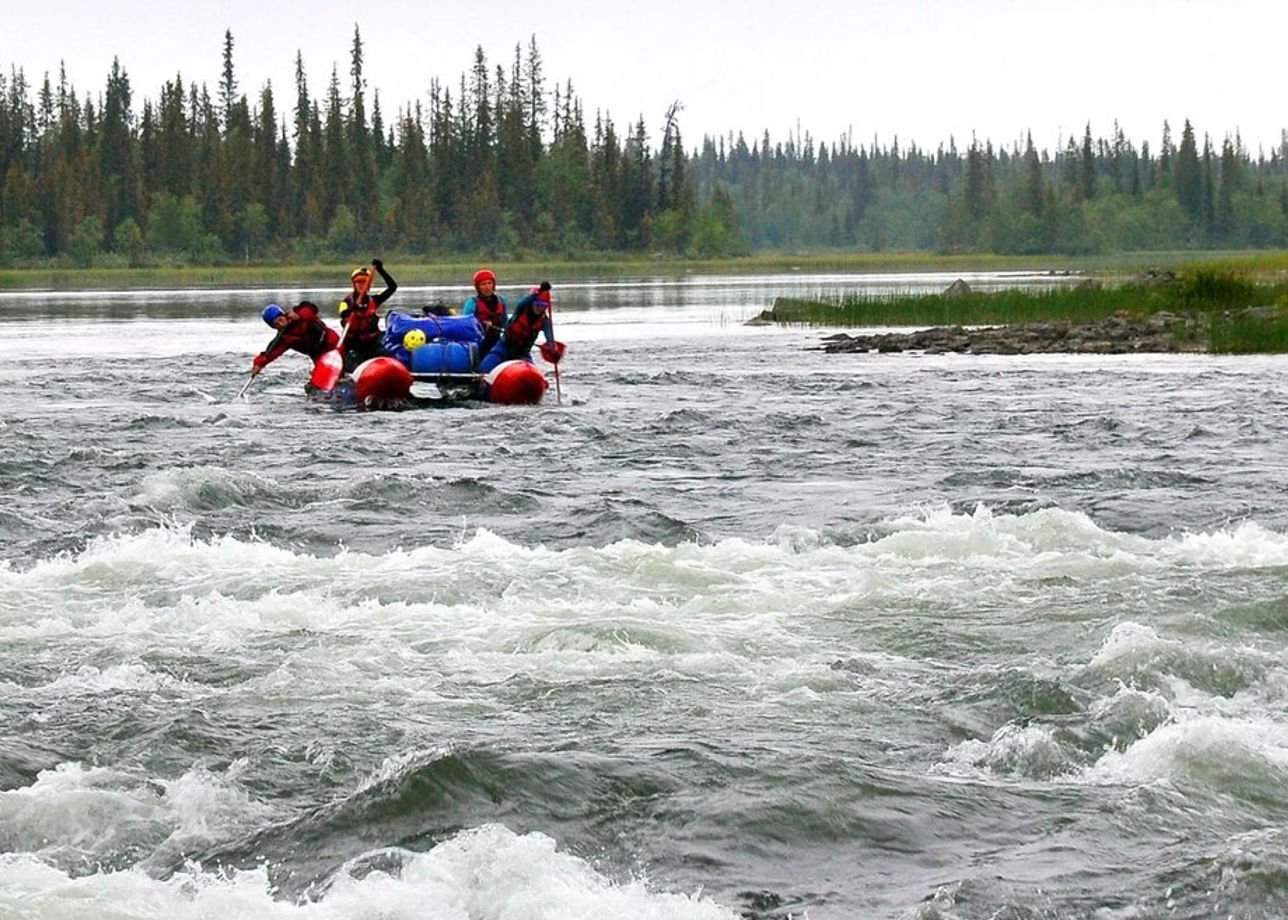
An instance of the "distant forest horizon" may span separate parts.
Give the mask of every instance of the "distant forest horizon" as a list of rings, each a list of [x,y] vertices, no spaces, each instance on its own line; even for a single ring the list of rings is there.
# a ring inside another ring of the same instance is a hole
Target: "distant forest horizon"
[[[1040,148],[1026,131],[1007,147],[974,138],[962,149],[951,136],[932,151],[913,144],[855,144],[850,134],[827,142],[800,131],[782,140],[730,131],[685,147],[682,99],[654,116],[619,125],[603,110],[589,118],[571,81],[549,85],[535,37],[505,64],[491,64],[479,46],[472,67],[451,85],[431,80],[426,99],[388,117],[364,76],[364,45],[355,26],[345,82],[334,65],[322,94],[314,94],[298,51],[289,110],[266,83],[252,99],[238,87],[232,32],[224,35],[223,69],[213,94],[206,83],[166,81],[156,96],[137,99],[126,69],[115,59],[101,93],[81,95],[61,71],[33,86],[20,68],[0,77],[0,264],[81,267],[312,263],[385,253],[426,260],[452,256],[585,258],[644,253],[679,258],[735,257],[765,250],[1086,255],[1133,251],[1288,248],[1288,131],[1277,146],[1251,155],[1236,132],[1215,141],[1187,120],[1179,127],[1162,120],[1156,144],[1128,139],[1115,123],[1110,137],[1094,137],[1090,126],[1059,149]]]

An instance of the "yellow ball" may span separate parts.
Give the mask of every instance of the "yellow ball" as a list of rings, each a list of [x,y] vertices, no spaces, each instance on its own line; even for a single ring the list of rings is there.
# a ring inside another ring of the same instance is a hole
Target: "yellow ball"
[[[425,344],[427,340],[425,332],[419,329],[411,329],[403,336],[403,346],[409,350],[413,350]]]

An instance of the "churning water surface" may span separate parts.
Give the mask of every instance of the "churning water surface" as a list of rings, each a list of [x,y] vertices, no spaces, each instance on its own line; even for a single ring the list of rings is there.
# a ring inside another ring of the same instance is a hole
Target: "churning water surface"
[[[304,358],[286,355],[235,400],[270,332],[257,319],[263,302],[341,292],[167,292],[0,296],[0,917],[11,918],[901,918],[1267,918],[1288,915],[1288,513],[1285,509],[1288,386],[1280,357],[823,355],[819,330],[743,325],[781,293],[944,288],[953,277],[789,276],[555,283],[556,325],[568,348],[556,401],[525,409],[452,402],[400,413],[339,412],[303,401]],[[391,303],[411,308],[464,291],[405,287]],[[1046,283],[1045,279],[971,277],[972,284]]]

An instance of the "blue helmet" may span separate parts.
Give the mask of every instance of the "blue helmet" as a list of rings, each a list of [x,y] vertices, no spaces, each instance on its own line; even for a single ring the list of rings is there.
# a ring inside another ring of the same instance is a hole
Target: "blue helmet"
[[[277,319],[287,314],[282,307],[275,303],[272,303],[265,307],[261,314],[264,321],[268,325],[273,326]]]

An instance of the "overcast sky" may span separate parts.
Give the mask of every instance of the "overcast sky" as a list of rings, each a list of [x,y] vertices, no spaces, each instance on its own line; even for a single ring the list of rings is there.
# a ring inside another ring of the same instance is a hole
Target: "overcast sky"
[[[570,79],[592,125],[596,110],[607,112],[621,130],[642,116],[656,146],[665,110],[676,99],[683,105],[679,123],[688,148],[704,136],[743,132],[751,142],[767,130],[776,142],[799,130],[830,142],[850,132],[856,144],[912,142],[932,149],[952,137],[964,148],[973,135],[1007,147],[1031,130],[1037,147],[1052,150],[1091,125],[1093,136],[1108,138],[1116,119],[1129,140],[1157,145],[1165,119],[1178,137],[1185,118],[1216,142],[1237,131],[1253,154],[1278,144],[1288,121],[1282,42],[1287,14],[1282,0],[637,0],[497,0],[476,4],[404,0],[355,3],[230,0],[211,4],[146,0],[56,0],[26,7],[27,25],[11,33],[1,60],[21,69],[36,87],[47,72],[55,82],[61,61],[80,96],[102,94],[113,56],[129,75],[136,111],[176,74],[218,92],[225,30],[232,30],[238,88],[252,100],[270,79],[280,113],[293,107],[295,54],[301,51],[312,95],[323,97],[334,66],[347,92],[350,48],[356,23],[362,33],[368,91],[378,90],[387,123],[413,100],[423,101],[432,77],[454,88],[482,44],[491,69],[510,66],[515,48],[536,37],[549,87]]]

